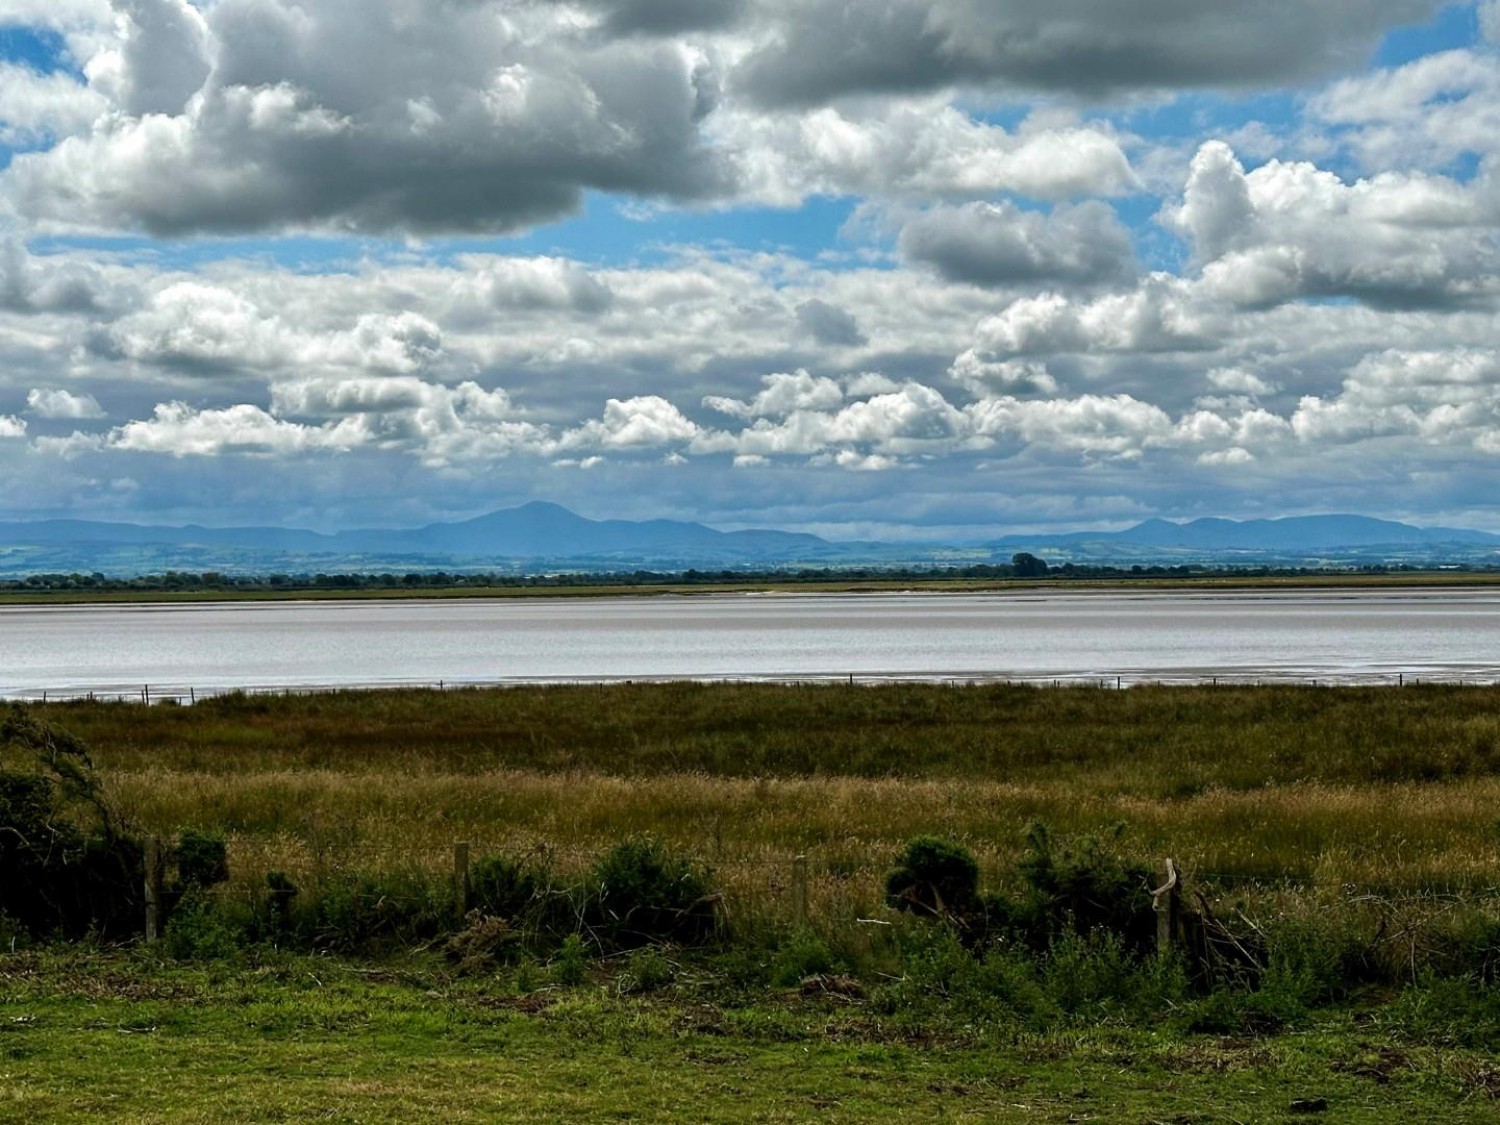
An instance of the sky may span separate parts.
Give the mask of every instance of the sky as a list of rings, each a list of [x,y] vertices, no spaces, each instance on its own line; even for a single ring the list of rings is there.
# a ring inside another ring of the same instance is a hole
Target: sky
[[[1500,532],[1500,0],[1007,0],[0,0],[0,519],[78,518],[313,527],[412,526],[547,499],[594,518],[682,518],[726,528],[780,527],[844,538],[973,540],[1016,531],[1125,527],[1147,516],[1253,518],[1340,511]]]

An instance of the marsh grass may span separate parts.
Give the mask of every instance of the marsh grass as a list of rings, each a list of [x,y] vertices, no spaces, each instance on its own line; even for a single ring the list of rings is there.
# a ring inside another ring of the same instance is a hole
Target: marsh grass
[[[743,931],[784,932],[790,927],[792,858],[810,857],[809,914],[837,951],[876,956],[884,876],[907,839],[934,832],[958,841],[977,856],[986,888],[1013,890],[1028,825],[1041,820],[1062,838],[1119,833],[1116,849],[1153,867],[1173,855],[1190,881],[1230,906],[1251,905],[1261,916],[1362,917],[1369,933],[1440,895],[1457,895],[1487,918],[1486,896],[1500,872],[1500,688],[1471,686],[1049,688],[1013,686],[665,684],[220,697],[189,707],[67,702],[37,710],[90,744],[113,800],[144,830],[167,835],[189,827],[226,836],[233,878],[221,894],[250,904],[263,895],[266,872],[283,871],[311,893],[359,873],[430,881],[446,879],[457,839],[480,854],[541,855],[561,875],[576,876],[622,839],[649,835],[711,867],[733,923]],[[1448,926],[1458,914],[1441,909],[1433,926]]]
[[[45,713],[99,749],[112,768],[139,772],[155,764],[209,773],[259,773],[282,767],[356,772],[383,767],[419,774],[475,774],[497,769],[598,773],[629,778],[696,772],[725,777],[832,777],[969,778],[1068,785],[1072,789],[1170,798],[1214,787],[1239,790],[1297,781],[1347,782],[1434,781],[1500,773],[1500,688],[1451,685],[1345,688],[1300,686],[1136,687],[1124,691],[1000,684],[965,686],[894,684],[884,686],[654,683],[455,690],[347,691],[295,696],[231,695],[184,707],[82,702],[53,705]]]

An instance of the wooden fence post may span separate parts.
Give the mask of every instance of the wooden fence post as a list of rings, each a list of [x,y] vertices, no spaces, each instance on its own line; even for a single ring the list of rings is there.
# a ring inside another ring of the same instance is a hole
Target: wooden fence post
[[[1169,858],[1165,860],[1166,883],[1152,891],[1153,905],[1157,915],[1157,951],[1159,956],[1167,956],[1173,952],[1180,929],[1181,903],[1181,881],[1173,860]]]
[[[805,854],[796,856],[793,862],[793,880],[792,884],[793,916],[795,926],[800,929],[807,925],[808,872],[808,861]]]
[[[457,842],[454,846],[453,860],[454,864],[454,902],[457,915],[461,919],[467,915],[470,892],[469,862],[470,848],[469,842]]]
[[[145,903],[145,939],[147,943],[155,943],[161,935],[162,879],[162,855],[160,838],[152,836],[145,841],[145,866],[144,881]]]

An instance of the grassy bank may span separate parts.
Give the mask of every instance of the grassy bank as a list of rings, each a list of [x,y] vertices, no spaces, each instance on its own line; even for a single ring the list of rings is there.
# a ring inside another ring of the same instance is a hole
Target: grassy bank
[[[1310,901],[1357,894],[1415,895],[1488,889],[1500,871],[1500,689],[1431,685],[1404,688],[1184,687],[1092,688],[643,684],[220,698],[190,708],[71,702],[35,709],[91,745],[112,799],[136,822],[155,834],[195,828],[227,836],[238,888],[250,895],[271,868],[309,879],[347,868],[439,873],[448,871],[455,839],[484,851],[545,852],[564,869],[578,869],[621,838],[648,833],[710,864],[742,912],[784,921],[791,857],[809,855],[816,915],[840,924],[879,905],[881,879],[897,849],[914,834],[944,833],[973,850],[991,880],[1009,879],[1030,822],[1042,820],[1063,836],[1120,834],[1116,847],[1154,867],[1170,854],[1197,883],[1222,891],[1298,892]]]

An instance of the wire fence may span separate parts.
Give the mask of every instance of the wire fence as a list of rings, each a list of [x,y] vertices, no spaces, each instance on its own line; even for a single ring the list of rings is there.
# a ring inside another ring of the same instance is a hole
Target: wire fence
[[[994,674],[958,676],[887,673],[847,673],[789,676],[747,676],[521,677],[322,683],[273,685],[259,684],[197,686],[169,683],[50,688],[20,688],[0,693],[0,697],[22,702],[53,703],[85,702],[151,705],[187,705],[222,697],[293,697],[334,693],[410,690],[439,692],[549,686],[586,685],[609,686],[679,682],[822,686],[843,684],[866,687],[896,684],[944,686],[954,688],[993,686],[1118,690],[1147,687],[1257,687],[1261,686],[1354,687],[1439,685],[1490,688],[1500,686],[1500,674],[1488,672],[1388,671],[1333,672],[1317,675],[1291,672],[1230,670],[1222,672],[1034,675]]]

